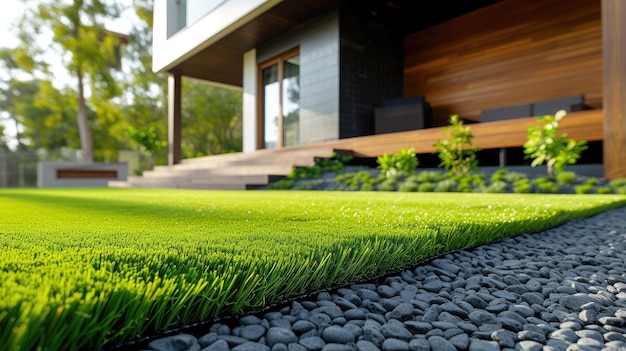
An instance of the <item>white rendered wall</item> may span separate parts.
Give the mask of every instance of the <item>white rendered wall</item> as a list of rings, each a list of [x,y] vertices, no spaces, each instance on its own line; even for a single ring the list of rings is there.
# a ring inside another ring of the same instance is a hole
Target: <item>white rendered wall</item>
[[[208,14],[173,35],[168,36],[168,22],[176,21],[177,11],[175,6],[168,6],[169,0],[155,0],[153,12],[153,62],[152,66],[154,72],[163,72],[171,69],[182,61],[212,44],[282,1],[283,0],[228,0]]]
[[[243,145],[243,152],[250,152],[258,149],[257,132],[257,98],[256,94],[257,86],[257,75],[256,48],[245,53],[243,59],[244,64],[243,71]]]

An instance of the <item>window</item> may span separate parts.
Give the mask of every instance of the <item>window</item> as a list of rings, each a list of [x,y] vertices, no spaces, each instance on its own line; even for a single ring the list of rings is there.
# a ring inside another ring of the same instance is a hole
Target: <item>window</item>
[[[299,144],[300,83],[299,52],[297,49],[288,52],[259,66],[260,83],[259,96],[260,107],[259,130],[260,148],[274,148],[297,145]]]

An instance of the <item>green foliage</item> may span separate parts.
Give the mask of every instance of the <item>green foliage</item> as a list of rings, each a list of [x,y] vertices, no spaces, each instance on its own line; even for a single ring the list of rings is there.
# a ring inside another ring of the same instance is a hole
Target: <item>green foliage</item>
[[[463,125],[463,121],[459,119],[458,115],[452,115],[450,118],[450,124],[442,129],[450,133],[449,139],[444,139],[437,141],[434,145],[439,158],[441,162],[439,166],[444,168],[457,176],[461,176],[467,174],[476,169],[478,165],[478,161],[475,153],[481,149],[472,145],[473,134],[469,127]]]
[[[377,158],[378,167],[381,171],[381,175],[385,177],[392,177],[401,174],[406,175],[412,173],[417,167],[419,163],[414,151],[414,147],[409,149],[401,149],[399,152],[392,155],[385,153]]]
[[[379,184],[379,190],[384,191],[395,191],[396,189],[396,180],[392,178],[388,178],[384,180]]]
[[[498,169],[492,174],[491,179],[490,178],[491,183],[502,181],[504,181],[507,173],[507,170],[505,169]]]
[[[522,178],[524,179],[519,179],[514,182],[513,188],[513,192],[516,193],[520,194],[525,193],[531,193],[532,191],[532,185],[530,181],[526,178]]]
[[[507,183],[503,181],[497,181],[493,182],[486,188],[484,192],[489,193],[503,193],[506,191],[507,187]]]
[[[503,180],[510,183],[514,183],[520,180],[528,180],[527,175],[523,173],[519,172],[508,171],[503,175]]]
[[[559,172],[556,176],[556,180],[558,184],[560,184],[571,185],[575,183],[577,176],[575,172],[563,171]]]
[[[615,179],[610,181],[609,184],[609,186],[615,188],[626,187],[626,178],[618,178],[620,179]]]
[[[613,193],[613,189],[611,187],[607,186],[601,186],[596,189],[596,190],[598,194],[611,194]]]
[[[422,185],[410,180],[406,180],[398,185],[398,191],[401,192],[414,192],[418,191],[418,186]]]
[[[424,182],[424,183],[419,184],[417,191],[420,192],[433,192],[435,191],[436,185],[433,183],[428,182]]]
[[[594,185],[590,184],[582,184],[574,187],[576,194],[588,194],[592,193],[593,189],[594,189]]]
[[[599,184],[599,180],[596,178],[589,178],[585,180],[584,184],[593,186],[597,186]]]
[[[542,125],[538,126],[532,126],[527,129],[528,134],[527,139],[524,145],[524,152],[527,156],[525,157],[533,160],[531,166],[535,167],[546,163],[548,175],[553,175],[562,172],[567,165],[574,164],[580,157],[581,152],[587,149],[586,142],[567,138],[567,134],[558,134],[559,121],[565,117],[566,113],[564,110],[560,110],[554,116],[550,115],[538,116],[538,122]]]
[[[542,177],[538,178],[533,181],[534,184],[537,188],[539,192],[544,193],[556,193],[560,192],[560,189],[556,183],[556,181],[554,177],[549,176],[547,177]]]
[[[287,179],[282,179],[272,183],[268,184],[268,188],[274,190],[285,190],[292,189],[294,184],[295,184],[295,180],[293,179],[285,178]]]
[[[454,192],[456,187],[458,185],[456,181],[452,179],[445,179],[436,183],[435,190],[433,191],[438,192]]]

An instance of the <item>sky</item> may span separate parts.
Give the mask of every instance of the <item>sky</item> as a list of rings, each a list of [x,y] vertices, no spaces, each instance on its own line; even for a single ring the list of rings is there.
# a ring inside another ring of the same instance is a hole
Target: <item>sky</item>
[[[15,34],[15,29],[12,29],[24,12],[25,7],[24,0],[0,0],[0,47],[15,47],[19,42]],[[132,25],[132,14],[126,12],[121,19],[107,24],[107,29],[125,34],[129,33]],[[51,62],[52,70],[55,74],[56,79],[63,84],[70,84],[71,79],[65,72],[59,59],[55,62]],[[14,139],[15,135],[15,126],[11,123],[5,123],[5,116],[0,113],[0,124],[5,125],[5,135],[9,138],[9,147],[13,147],[17,144]],[[132,0],[122,0],[121,3],[129,5]],[[0,77],[2,76],[2,72],[0,72]]]

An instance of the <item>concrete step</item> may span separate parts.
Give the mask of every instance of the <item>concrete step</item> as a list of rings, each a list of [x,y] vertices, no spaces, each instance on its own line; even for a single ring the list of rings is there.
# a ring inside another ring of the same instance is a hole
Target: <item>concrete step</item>
[[[284,178],[291,172],[294,166],[312,166],[316,157],[331,157],[335,151],[329,147],[298,146],[288,148],[269,150],[260,150],[248,153],[238,153],[210,156],[185,160],[180,164],[169,166],[157,166],[151,171],[144,172],[142,176],[131,176],[125,181],[112,181],[108,183],[110,187],[165,188],[212,189],[235,190],[242,190],[260,188],[271,182]],[[342,153],[348,152],[343,149]]]

